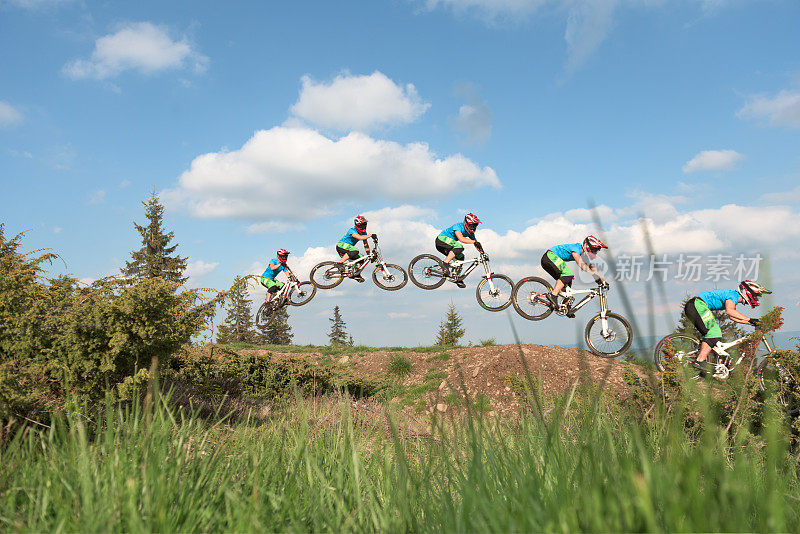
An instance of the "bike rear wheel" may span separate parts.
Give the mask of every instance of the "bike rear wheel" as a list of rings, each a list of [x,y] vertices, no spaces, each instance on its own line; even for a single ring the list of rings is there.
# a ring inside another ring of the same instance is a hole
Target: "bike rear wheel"
[[[701,341],[691,336],[683,334],[671,334],[661,339],[657,344],[654,351],[654,363],[657,369],[662,372],[666,369],[666,363],[668,358],[676,358],[684,365],[688,364],[691,358],[696,358],[700,350]]]
[[[612,312],[607,312],[606,317],[608,325],[608,332],[604,335],[602,329],[602,319],[600,314],[590,319],[586,326],[585,335],[585,340],[592,353],[598,356],[607,358],[619,356],[629,349],[632,342],[633,334],[632,328],[629,322],[624,317]]]
[[[522,279],[514,285],[511,296],[511,301],[518,314],[529,320],[536,321],[541,320],[549,316],[553,311],[546,296],[547,293],[551,292],[552,288],[548,282],[542,278],[530,276]]]
[[[372,274],[373,282],[379,287],[384,290],[395,291],[401,289],[407,284],[408,276],[405,270],[398,265],[386,263],[385,270],[383,265],[377,265]]]
[[[274,315],[274,310],[272,302],[264,302],[260,307],[256,313],[255,318],[255,323],[257,327],[264,327],[268,325]]]
[[[489,279],[483,278],[476,288],[476,297],[480,306],[489,311],[497,312],[506,309],[511,303],[511,295],[514,285],[512,280],[507,276],[500,274],[491,274],[491,281],[495,288],[493,292],[489,283]]]
[[[309,281],[306,281],[298,284],[293,290],[289,296],[289,304],[296,306],[301,306],[309,302],[316,294],[317,288],[314,284]]]
[[[326,261],[320,263],[313,268],[310,274],[311,281],[316,288],[325,289],[330,289],[339,285],[344,280],[344,270],[342,264],[332,261]]]
[[[428,290],[436,289],[445,283],[444,273],[446,268],[443,262],[435,256],[430,254],[423,254],[416,257],[410,262],[408,270],[411,280],[417,287]]]

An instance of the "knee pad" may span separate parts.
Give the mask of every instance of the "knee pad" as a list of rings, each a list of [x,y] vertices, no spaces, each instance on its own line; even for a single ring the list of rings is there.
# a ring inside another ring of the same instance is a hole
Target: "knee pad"
[[[721,341],[721,338],[704,338],[702,341],[706,343],[713,349],[716,345],[718,343]]]
[[[566,287],[571,287],[572,281],[573,283],[574,276],[561,276],[563,277],[559,277]]]

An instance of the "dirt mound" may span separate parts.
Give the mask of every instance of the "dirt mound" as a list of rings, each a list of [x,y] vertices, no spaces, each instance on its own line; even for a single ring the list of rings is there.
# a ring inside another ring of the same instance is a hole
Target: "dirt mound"
[[[525,365],[535,380],[539,381],[544,394],[558,393],[569,389],[578,381],[589,379],[596,383],[605,379],[607,388],[624,395],[627,389],[622,377],[624,366],[622,362],[600,358],[580,349],[529,344],[483,347],[457,348],[445,350],[427,349],[422,351],[398,348],[369,350],[326,356],[320,352],[310,352],[305,354],[272,352],[273,357],[293,357],[332,358],[340,364],[350,366],[361,373],[386,375],[395,385],[389,388],[389,396],[406,411],[419,414],[435,411],[444,412],[461,409],[465,401],[464,394],[481,409],[491,414],[516,413],[520,406],[519,388],[525,383]]]

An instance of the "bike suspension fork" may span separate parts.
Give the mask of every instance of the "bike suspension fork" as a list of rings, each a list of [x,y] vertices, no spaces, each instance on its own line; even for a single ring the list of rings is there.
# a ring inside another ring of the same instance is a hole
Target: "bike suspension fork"
[[[483,265],[485,271],[485,275],[489,284],[490,291],[493,295],[496,290],[492,280],[491,275],[492,274],[486,262],[484,260]]]
[[[603,336],[608,335],[609,331],[607,316],[608,309],[607,308],[607,304],[605,292],[601,290],[599,294],[600,304],[600,311],[602,331]]]

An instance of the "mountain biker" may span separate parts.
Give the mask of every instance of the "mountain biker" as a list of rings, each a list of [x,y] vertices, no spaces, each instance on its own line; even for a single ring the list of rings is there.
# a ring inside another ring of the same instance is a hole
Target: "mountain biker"
[[[259,281],[267,290],[266,302],[269,303],[273,295],[279,292],[283,288],[284,283],[275,279],[278,273],[285,271],[290,275],[294,275],[288,267],[286,263],[290,253],[284,249],[279,249],[276,254],[276,258],[271,259]]]
[[[571,287],[574,278],[574,274],[566,262],[574,260],[581,270],[592,273],[598,283],[602,282],[607,284],[592,263],[599,251],[603,248],[609,248],[594,235],[589,235],[581,243],[563,244],[555,246],[546,251],[540,262],[543,269],[556,280],[555,284],[551,292],[547,296],[550,306],[554,309],[558,308],[558,296],[565,286]],[[568,312],[567,317],[574,318],[574,314]],[[589,261],[584,261],[583,256]]]
[[[465,258],[463,244],[474,244],[477,249],[482,252],[481,244],[476,239],[475,232],[480,221],[478,217],[471,212],[464,216],[464,221],[455,224],[445,229],[436,237],[435,244],[436,250],[445,255],[445,277],[449,276],[450,267],[450,263],[453,259],[462,260]],[[465,289],[466,285],[461,279],[454,281],[458,287]]]
[[[724,310],[730,319],[737,323],[758,326],[760,319],[748,317],[736,310],[736,305],[740,303],[747,303],[753,308],[759,306],[759,299],[762,294],[768,294],[773,292],[751,280],[744,280],[738,286],[738,290],[713,290],[703,292],[688,300],[684,307],[684,312],[703,337],[699,354],[692,364],[701,368],[711,350],[722,337],[722,332],[712,312]]]
[[[368,220],[364,216],[358,215],[354,220],[354,226],[348,230],[336,245],[336,250],[340,257],[340,262],[344,263],[347,259],[354,260],[361,258],[362,256],[357,249],[357,241],[363,241],[364,248],[366,253],[370,255],[370,248],[367,240],[372,237],[375,238],[375,234],[366,234]],[[361,276],[361,270],[360,268],[352,278],[361,284],[365,279]]]

